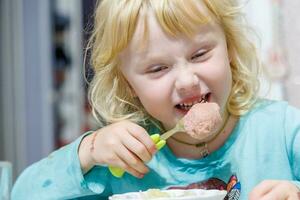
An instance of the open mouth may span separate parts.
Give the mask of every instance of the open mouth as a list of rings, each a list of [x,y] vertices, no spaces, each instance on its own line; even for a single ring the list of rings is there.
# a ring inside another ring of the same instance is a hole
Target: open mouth
[[[211,93],[207,93],[203,95],[202,95],[200,99],[192,102],[188,102],[182,103],[175,105],[175,108],[182,110],[187,111],[195,104],[200,103],[205,103],[209,102],[210,97]]]

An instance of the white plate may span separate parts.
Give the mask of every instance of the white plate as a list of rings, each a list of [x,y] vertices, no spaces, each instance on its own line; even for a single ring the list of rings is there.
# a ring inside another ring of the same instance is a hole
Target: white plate
[[[110,197],[109,196],[109,200],[141,200],[223,200],[227,193],[226,191],[216,190],[204,190],[200,189],[180,190],[175,189],[171,190],[165,190],[151,189],[144,192],[133,192],[122,194],[114,195]]]

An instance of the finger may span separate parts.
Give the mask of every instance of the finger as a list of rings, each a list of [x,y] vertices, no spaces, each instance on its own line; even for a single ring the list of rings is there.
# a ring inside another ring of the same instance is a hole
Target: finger
[[[268,180],[264,181],[263,181],[254,188],[249,195],[249,200],[256,200],[261,198],[266,194],[271,191],[274,186],[278,183],[278,181]]]
[[[137,177],[138,178],[143,178],[145,174],[140,173],[136,170],[135,169],[130,167],[130,166],[127,165],[127,167],[123,169],[125,170],[125,171],[133,176]]]
[[[133,136],[129,134],[128,135],[124,135],[123,137],[127,137],[122,140],[123,145],[138,157],[144,162],[147,162],[151,160],[152,158],[152,154],[148,151],[147,147]]]
[[[280,183],[278,184],[277,184],[267,193],[260,199],[264,200],[287,200],[289,197],[289,187],[286,185]]]
[[[124,146],[122,145],[118,150],[117,152],[116,152],[119,158],[122,158],[123,161],[132,168],[139,172],[139,173],[144,174],[145,174],[149,172],[149,170],[141,160],[136,156],[128,149]]]
[[[136,124],[132,123],[129,127],[128,125],[128,131],[138,140],[145,145],[148,151],[153,155],[157,150],[155,144],[145,129],[140,126]]]
[[[132,175],[138,178],[143,178],[144,176],[145,175],[141,173],[136,170],[128,165],[122,158],[118,157],[116,157],[116,161],[117,160],[113,166],[116,167],[120,168]]]
[[[297,194],[298,199],[296,200],[300,200],[300,190]]]

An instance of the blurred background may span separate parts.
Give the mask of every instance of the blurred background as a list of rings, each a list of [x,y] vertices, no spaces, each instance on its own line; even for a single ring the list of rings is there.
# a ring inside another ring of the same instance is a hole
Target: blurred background
[[[97,0],[0,0],[0,96],[0,160],[6,160],[13,163],[14,178],[19,175],[24,168],[46,156],[54,150],[74,140],[86,131],[95,128],[95,123],[90,113],[90,109],[86,97],[87,86],[85,78],[89,79],[92,75],[91,71],[83,64],[84,56],[84,48],[93,23],[93,10]],[[300,1],[290,0],[247,0],[245,10],[248,20],[255,29],[261,41],[258,43],[265,66],[264,71],[265,75],[261,77],[262,84],[261,95],[271,99],[285,100],[300,109],[300,57],[298,53],[300,49],[300,24],[297,20]]]

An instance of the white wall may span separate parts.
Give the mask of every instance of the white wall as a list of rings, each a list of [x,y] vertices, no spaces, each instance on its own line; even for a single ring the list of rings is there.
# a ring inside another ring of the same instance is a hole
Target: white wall
[[[268,97],[266,98],[281,100],[285,99],[284,95],[284,91],[283,84],[280,79],[272,79],[269,73],[276,69],[272,69],[273,65],[270,62],[270,55],[272,50],[274,39],[274,24],[272,2],[267,0],[251,0],[246,2],[246,6],[245,10],[249,21],[254,28],[258,35],[260,39],[259,43],[257,44],[260,50],[262,60],[265,65],[263,72],[267,73],[261,77],[261,88],[260,92],[261,96]]]
[[[257,32],[261,40],[261,45],[260,47],[262,60],[265,65],[265,76],[263,76],[261,80],[262,82],[261,95],[271,99],[286,100],[291,104],[300,108],[300,93],[295,91],[300,91],[300,58],[298,54],[300,51],[300,23],[296,20],[299,16],[300,1],[288,0],[283,1],[261,0],[242,0],[246,5],[245,9],[249,21]]]
[[[50,0],[28,0],[24,1],[16,0],[2,0],[0,15],[1,15],[1,71],[0,75],[1,79],[1,102],[0,106],[2,111],[0,115],[2,123],[0,133],[4,139],[0,141],[0,145],[5,147],[1,159],[9,161],[13,163],[14,171],[15,176],[21,172],[25,167],[45,156],[53,150],[52,112],[51,107],[52,98],[51,93],[51,41]]]

